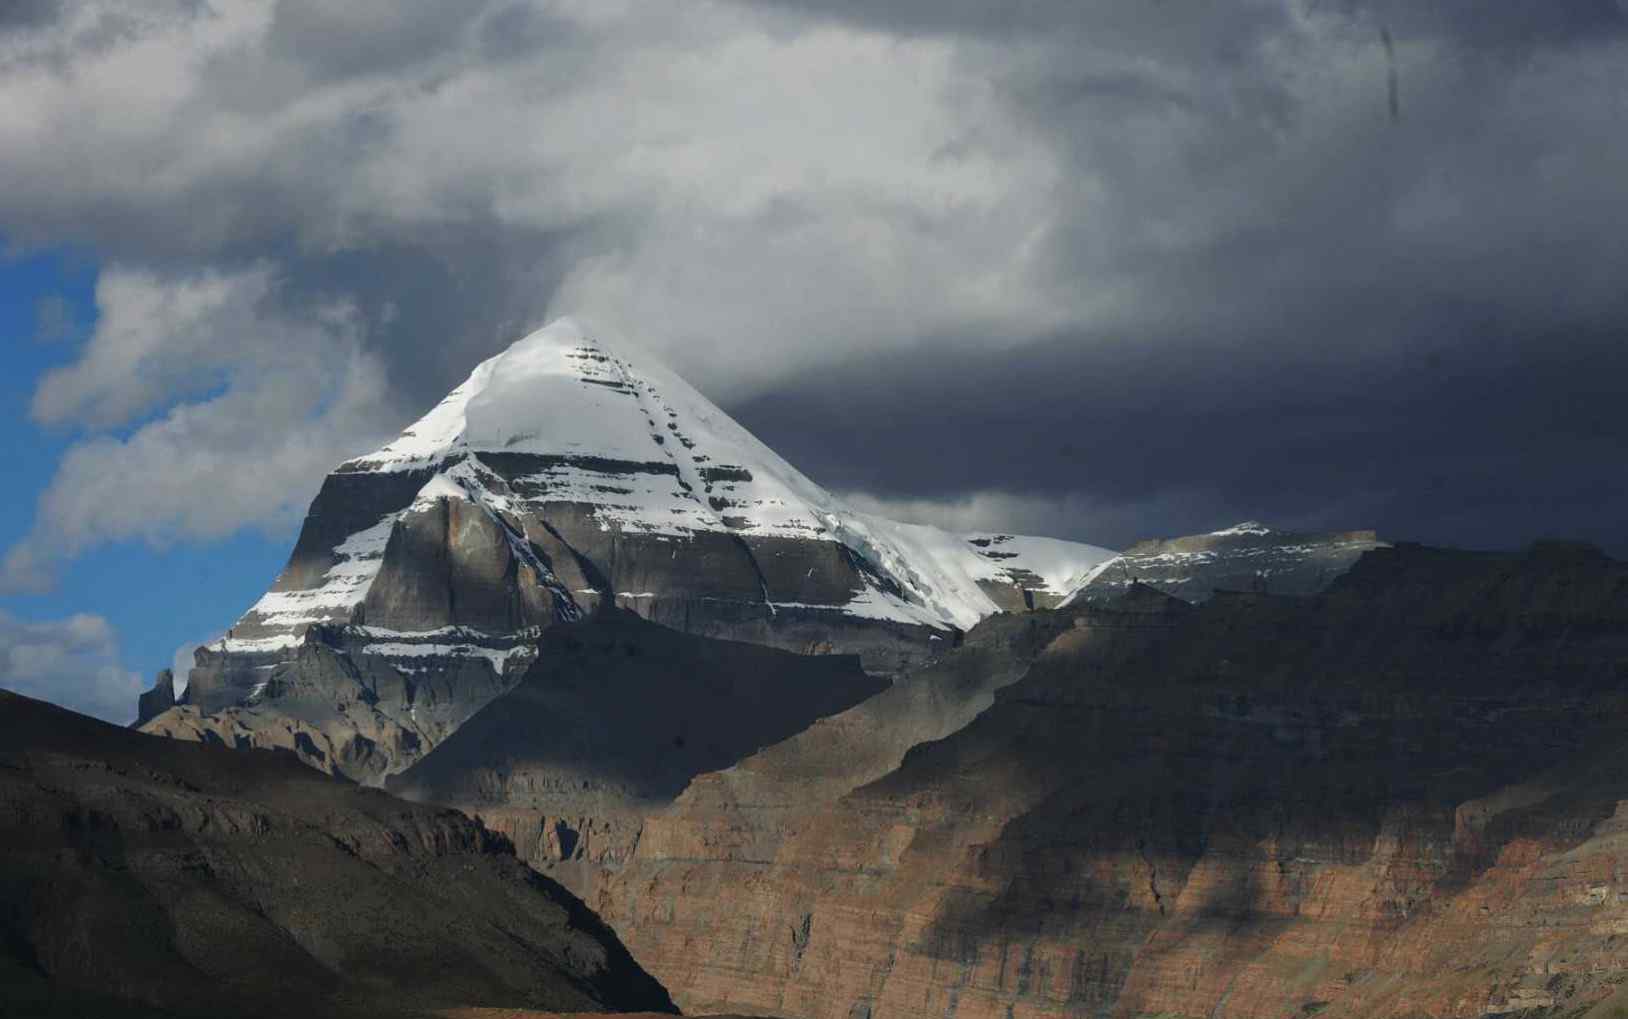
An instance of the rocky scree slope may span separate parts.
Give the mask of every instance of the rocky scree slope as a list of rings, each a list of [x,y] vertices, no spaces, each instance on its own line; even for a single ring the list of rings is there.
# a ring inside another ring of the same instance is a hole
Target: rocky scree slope
[[[0,1015],[75,1015],[412,1016],[451,1006],[523,1007],[559,1011],[672,1011],[669,997],[583,904],[518,861],[507,842],[456,811],[413,805],[314,771],[286,752],[241,752],[136,734],[0,689]]]
[[[287,745],[318,767],[373,782],[407,767],[525,673],[543,631],[614,605],[678,630],[802,651],[857,653],[871,672],[896,674],[994,612],[1057,604],[1113,555],[1091,545],[1000,534],[959,535],[855,512],[792,467],[676,376],[561,319],[483,363],[439,405],[383,449],[341,465],[321,486],[283,574],[223,639],[201,649],[179,704],[155,688],[138,720],[152,731],[243,745]]]
[[[698,776],[672,806],[645,818],[632,854],[576,881],[685,1008],[817,1017],[914,1016],[1474,1016],[1540,1009],[1549,1014],[1611,1016],[1628,1001],[1628,768],[1622,756],[1628,673],[1628,566],[1586,548],[1551,544],[1504,556],[1401,546],[1370,551],[1322,596],[1227,593],[1195,607],[1139,584],[1113,600],[1026,619],[1046,646],[970,723],[900,754],[890,727],[862,721],[900,686],[716,774]]]

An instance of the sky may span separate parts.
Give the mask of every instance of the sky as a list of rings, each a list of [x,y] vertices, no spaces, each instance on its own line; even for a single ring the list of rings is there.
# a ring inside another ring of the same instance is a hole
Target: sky
[[[494,351],[558,314],[598,321],[652,351],[814,479],[865,507],[943,526],[1046,534],[1115,546],[1257,518],[1287,528],[1377,528],[1383,536],[1484,548],[1571,536],[1628,555],[1628,411],[1628,172],[1628,0],[1147,0],[741,0],[478,0],[457,4],[387,0],[13,0],[0,6],[0,336],[5,350],[0,569],[0,683],[122,722],[154,672],[222,630],[273,580],[325,471],[388,440]]]

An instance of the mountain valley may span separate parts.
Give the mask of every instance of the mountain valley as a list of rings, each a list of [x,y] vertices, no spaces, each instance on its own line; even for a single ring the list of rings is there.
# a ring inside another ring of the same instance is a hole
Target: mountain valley
[[[799,1019],[1414,1016],[1450,1019],[1517,1012],[1611,1019],[1628,1004],[1627,770],[1618,764],[1628,663],[1628,567],[1587,545],[1547,542],[1514,552],[1472,552],[1382,541],[1373,531],[1280,531],[1255,522],[1110,549],[1001,533],[961,535],[857,512],[807,479],[676,377],[564,320],[497,355],[394,443],[342,465],[323,483],[282,576],[224,637],[202,648],[181,692],[165,672],[139,703],[138,733],[121,733],[9,696],[0,714],[25,750],[12,755],[8,940],[13,979],[48,997],[62,986],[110,988],[121,1001],[208,1008],[200,972],[238,996],[259,987],[286,954],[296,997],[372,1007],[384,983],[451,1007],[679,1008]],[[74,890],[131,905],[145,941],[118,925],[63,927]]]

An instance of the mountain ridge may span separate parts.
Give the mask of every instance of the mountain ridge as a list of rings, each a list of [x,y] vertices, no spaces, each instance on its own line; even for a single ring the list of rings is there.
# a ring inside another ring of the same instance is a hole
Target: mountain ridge
[[[1140,582],[1192,603],[1201,603],[1223,590],[1306,595],[1321,593],[1353,567],[1366,552],[1388,546],[1371,530],[1317,532],[1280,530],[1252,519],[1200,535],[1140,540],[1103,564],[1065,600],[1066,604],[1111,600]]]
[[[983,623],[951,657],[966,655],[980,636],[1017,653],[1005,680],[993,658],[974,670],[982,711],[898,755],[900,729],[883,704],[907,693],[903,685],[720,772],[698,777],[669,809],[647,816],[630,855],[585,867],[534,841],[515,845],[596,904],[687,1010],[767,1010],[814,1019],[872,1016],[1189,1016],[1456,1017],[1517,1012],[1608,1019],[1628,1000],[1627,771],[1621,760],[1623,677],[1628,674],[1628,565],[1581,545],[1547,544],[1512,553],[1469,553],[1402,543],[1365,552],[1355,567],[1317,595],[1227,591],[1194,605],[1138,583],[1109,600]],[[996,630],[1019,622],[1038,628],[1026,650]]]
[[[312,764],[373,782],[402,770],[520,678],[534,660],[540,631],[617,607],[680,631],[811,653],[855,653],[875,673],[894,675],[929,657],[983,617],[1060,603],[1114,554],[1093,545],[1004,534],[962,535],[856,512],[795,469],[676,375],[562,319],[528,335],[476,367],[462,384],[389,444],[342,464],[323,482],[283,572],[224,637],[198,650],[186,690],[169,706],[160,692],[147,698],[140,724],[171,735],[293,747]]]

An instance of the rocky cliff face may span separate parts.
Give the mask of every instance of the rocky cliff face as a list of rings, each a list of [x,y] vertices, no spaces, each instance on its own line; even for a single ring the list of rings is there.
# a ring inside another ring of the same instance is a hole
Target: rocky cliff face
[[[1007,535],[957,535],[853,512],[773,453],[681,380],[560,321],[483,364],[437,407],[385,448],[340,466],[316,497],[286,569],[273,586],[220,641],[200,650],[181,704],[148,720],[149,731],[295,749],[314,765],[372,782],[402,771],[525,673],[541,632],[615,606],[684,632],[808,652],[856,653],[873,673],[899,673],[990,613],[1060,602],[1112,554],[1094,546]]]
[[[454,811],[414,805],[320,774],[283,753],[235,752],[132,733],[0,690],[0,1012],[9,1015],[416,1016],[454,1007],[523,1007],[564,1011],[671,1010],[667,995],[584,905],[516,861],[507,842]]]
[[[496,699],[416,765],[388,781],[391,790],[412,800],[465,805],[495,829],[508,833],[529,861],[587,859],[606,864],[625,860],[632,851],[643,817],[672,803],[695,776],[723,768],[888,688],[888,683],[864,672],[853,655],[802,656],[764,647],[690,636],[620,612],[544,634],[538,657],[519,685]]]
[[[1279,531],[1250,520],[1209,534],[1139,541],[1093,573],[1072,597],[1072,601],[1109,601],[1135,583],[1143,583],[1192,603],[1203,602],[1219,590],[1301,595],[1320,593],[1351,568],[1366,551],[1385,546],[1372,531],[1309,533]]]
[[[1604,1016],[1628,1003],[1628,837],[1619,804],[1628,801],[1628,770],[1621,757],[1628,658],[1628,567],[1586,549],[1546,545],[1518,555],[1475,555],[1407,546],[1373,550],[1320,597],[1232,593],[1194,607],[1139,584],[1112,602],[986,623],[914,690],[905,683],[715,774],[697,776],[673,805],[646,816],[628,858],[552,866],[583,889],[687,1010],[731,1009],[797,1016],[1480,1015],[1535,1009]],[[534,857],[583,852],[544,838]],[[925,720],[904,737],[891,716]],[[957,655],[985,657],[962,670]]]

